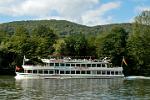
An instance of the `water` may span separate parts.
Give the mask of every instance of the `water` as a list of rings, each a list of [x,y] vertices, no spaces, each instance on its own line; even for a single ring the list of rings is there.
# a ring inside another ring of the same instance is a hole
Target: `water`
[[[10,76],[0,76],[0,100],[149,100],[150,98],[150,80],[146,80],[140,79],[133,80],[115,79],[42,79],[36,80],[38,79],[15,80],[14,77]]]

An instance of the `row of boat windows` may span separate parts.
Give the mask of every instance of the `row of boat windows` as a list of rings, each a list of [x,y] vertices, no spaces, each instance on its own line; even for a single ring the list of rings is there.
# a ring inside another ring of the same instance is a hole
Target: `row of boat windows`
[[[84,71],[73,70],[69,71],[65,70],[67,71],[57,70],[24,70],[24,73],[28,73],[41,74],[96,74],[109,75],[122,75],[122,72],[120,71],[95,71],[97,70],[90,71],[86,71],[82,70]]]
[[[74,64],[60,63],[51,63],[46,65],[52,66],[56,66],[57,67],[62,66],[71,67],[69,66],[76,67],[74,66],[79,67],[111,67],[111,65],[109,64]]]

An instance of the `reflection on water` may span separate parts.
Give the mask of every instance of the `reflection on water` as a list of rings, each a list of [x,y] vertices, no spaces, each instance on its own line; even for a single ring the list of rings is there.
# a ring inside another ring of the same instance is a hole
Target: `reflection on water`
[[[111,100],[109,99],[117,100],[124,99],[122,100],[131,99],[135,100],[133,99],[139,100],[143,99],[146,100],[150,98],[150,90],[149,83],[150,85],[150,80],[133,80],[113,79],[42,79],[36,80],[38,79],[20,80],[15,80],[15,79],[11,77],[5,78],[1,78],[0,76],[0,100],[6,100],[10,99],[21,100]]]
[[[72,99],[76,100],[81,99],[88,100],[102,98],[110,98],[106,96],[108,91],[110,94],[108,95],[111,95],[111,89],[112,91],[113,89],[118,90],[116,89],[121,87],[119,86],[123,83],[122,82],[121,80],[103,79],[46,79],[44,80],[18,80],[16,81],[16,85],[20,86],[26,94],[25,95],[29,98],[44,98],[42,99],[48,98],[46,99],[51,98],[51,100],[55,100],[56,99],[61,100]]]

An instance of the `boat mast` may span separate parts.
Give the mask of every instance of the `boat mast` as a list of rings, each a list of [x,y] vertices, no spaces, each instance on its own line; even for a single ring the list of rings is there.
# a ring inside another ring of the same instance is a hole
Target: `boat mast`
[[[29,59],[26,59],[25,54],[23,60],[23,66],[25,63],[25,61],[29,61]]]

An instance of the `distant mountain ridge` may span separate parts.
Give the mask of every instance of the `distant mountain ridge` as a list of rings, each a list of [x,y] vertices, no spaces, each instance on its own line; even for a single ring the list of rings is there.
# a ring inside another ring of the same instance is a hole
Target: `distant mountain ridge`
[[[2,30],[11,33],[9,34],[13,33],[15,27],[22,26],[26,28],[30,31],[31,31],[36,27],[39,25],[45,25],[49,27],[51,29],[57,34],[60,36],[65,36],[71,34],[81,33],[86,34],[99,34],[103,32],[109,31],[112,28],[110,27],[117,26],[122,26],[125,30],[130,31],[131,31],[131,27],[132,25],[131,23],[127,23],[113,24],[103,25],[99,25],[91,27],[90,26],[82,25],[68,21],[64,20],[30,20],[28,21],[17,21],[5,23],[0,24],[0,30]]]

